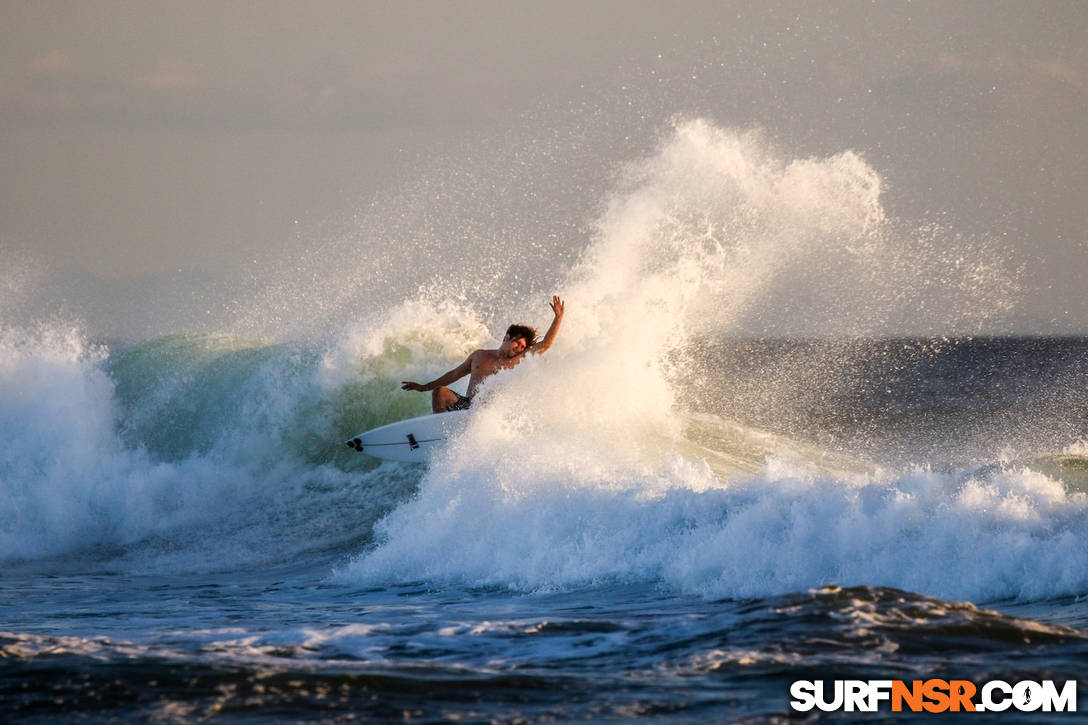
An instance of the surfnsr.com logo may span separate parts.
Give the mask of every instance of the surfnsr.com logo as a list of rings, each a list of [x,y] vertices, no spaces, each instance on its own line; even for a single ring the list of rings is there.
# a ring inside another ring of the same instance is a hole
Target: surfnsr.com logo
[[[978,685],[966,680],[929,679],[909,681],[897,680],[836,680],[832,682],[801,680],[793,682],[790,688],[791,706],[795,711],[808,712],[815,708],[822,711],[873,712],[888,706],[892,712],[1002,712],[1010,709],[1022,712],[1077,712],[1077,681],[1069,680],[1060,686],[1052,680],[1009,682],[994,680]]]

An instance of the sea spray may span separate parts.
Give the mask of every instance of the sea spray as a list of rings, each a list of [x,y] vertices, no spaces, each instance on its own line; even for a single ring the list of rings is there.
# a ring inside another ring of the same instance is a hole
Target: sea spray
[[[911,321],[935,328],[971,326],[1013,304],[1016,284],[1003,265],[986,255],[949,262],[938,228],[908,229],[881,211],[879,175],[850,151],[825,159],[784,160],[759,134],[739,134],[703,121],[680,122],[655,155],[629,166],[598,224],[594,239],[559,291],[569,309],[558,343],[548,354],[486,382],[471,425],[421,480],[419,497],[395,510],[379,527],[380,543],[339,573],[347,579],[374,582],[423,579],[532,589],[582,586],[601,581],[655,581],[714,596],[750,596],[838,582],[866,582],[965,597],[1033,596],[1073,591],[1085,585],[1088,561],[1068,545],[1084,532],[1085,500],[1042,474],[1030,471],[937,474],[919,470],[858,473],[857,466],[828,471],[823,463],[770,451],[757,476],[723,475],[685,452],[684,428],[693,408],[730,420],[765,397],[757,390],[749,399],[723,399],[692,379],[722,373],[700,363],[700,340],[733,335],[877,335]],[[848,345],[835,354],[775,374],[831,393],[842,379],[833,364],[848,363],[855,347]],[[947,564],[934,567],[913,551],[917,539]],[[1046,559],[1032,574],[1031,557]]]
[[[477,311],[467,304],[446,298],[433,299],[438,293],[431,291],[416,299],[411,299],[379,314],[372,314],[366,319],[345,325],[323,357],[319,383],[330,391],[348,383],[365,383],[375,380],[390,381],[400,376],[406,379],[424,377],[433,372],[433,365],[458,364],[473,350],[493,340],[491,334],[479,319]]]

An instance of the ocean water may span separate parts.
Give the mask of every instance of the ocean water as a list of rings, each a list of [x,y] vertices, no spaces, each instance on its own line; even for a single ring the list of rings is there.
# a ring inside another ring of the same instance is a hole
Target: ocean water
[[[0,327],[0,719],[19,722],[388,721],[532,722],[610,719],[640,722],[776,722],[791,719],[789,686],[799,679],[1077,680],[1084,701],[1088,653],[1088,339],[977,335],[1017,301],[1018,282],[984,241],[948,245],[948,231],[886,218],[878,174],[852,152],[819,159],[784,159],[759,138],[695,121],[677,124],[654,153],[625,167],[572,267],[509,310],[500,298],[450,293],[450,285],[407,289],[352,322],[303,340],[192,333],[123,342],[99,342],[76,321]],[[567,316],[554,349],[490,380],[463,429],[427,466],[381,463],[341,445],[355,432],[427,411],[426,396],[399,391],[399,380],[431,379],[501,333],[500,319],[541,320],[551,291],[567,300]],[[1044,722],[1077,716],[1005,712],[1003,722]],[[842,719],[901,721],[887,711]]]

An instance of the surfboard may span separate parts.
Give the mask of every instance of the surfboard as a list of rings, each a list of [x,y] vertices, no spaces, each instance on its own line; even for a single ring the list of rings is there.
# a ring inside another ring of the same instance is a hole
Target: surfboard
[[[346,445],[355,450],[383,460],[406,462],[426,462],[437,447],[450,436],[464,421],[468,411],[454,411],[445,413],[425,415],[392,423],[364,432],[345,441]]]

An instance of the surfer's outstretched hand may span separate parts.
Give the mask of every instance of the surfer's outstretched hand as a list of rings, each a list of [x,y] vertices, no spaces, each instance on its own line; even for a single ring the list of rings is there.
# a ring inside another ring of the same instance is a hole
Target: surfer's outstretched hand
[[[561,318],[564,313],[564,302],[557,295],[553,295],[552,301],[549,306],[557,318]]]
[[[414,382],[406,381],[402,381],[402,390],[424,392],[426,392],[426,388],[422,385],[418,383]]]

